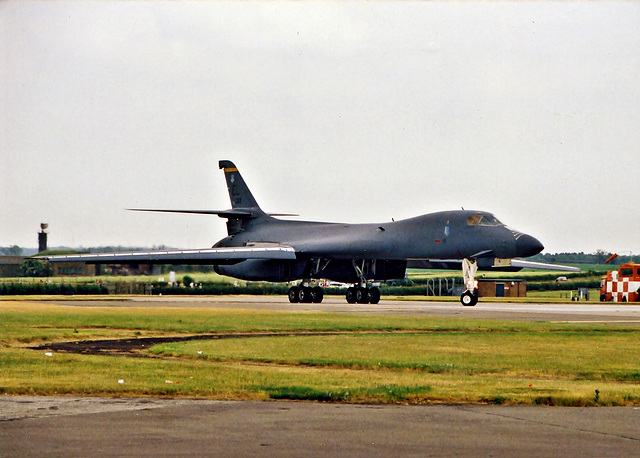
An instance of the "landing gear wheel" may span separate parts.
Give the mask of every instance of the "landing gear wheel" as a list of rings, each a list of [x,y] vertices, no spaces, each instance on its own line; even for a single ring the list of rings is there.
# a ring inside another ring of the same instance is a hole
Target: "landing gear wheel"
[[[307,287],[301,287],[300,289],[299,287],[298,298],[300,303],[311,303],[313,299],[312,294],[311,288]]]
[[[321,303],[324,295],[323,290],[320,286],[316,286],[312,288],[312,292],[311,294],[313,303]]]
[[[466,290],[460,297],[460,302],[461,302],[463,306],[474,306],[477,304],[478,300],[478,296],[470,291]]]
[[[349,287],[346,292],[346,299],[349,304],[353,304],[356,303],[356,288],[354,287]]]
[[[358,287],[355,294],[356,296],[356,302],[360,304],[365,304],[369,302],[369,292],[366,288]]]
[[[288,293],[289,301],[292,303],[298,303],[299,301],[299,294],[300,288],[296,286],[294,286],[289,289]]]
[[[375,287],[374,287],[369,290],[369,301],[371,304],[375,304],[379,303],[381,294],[379,288]]]

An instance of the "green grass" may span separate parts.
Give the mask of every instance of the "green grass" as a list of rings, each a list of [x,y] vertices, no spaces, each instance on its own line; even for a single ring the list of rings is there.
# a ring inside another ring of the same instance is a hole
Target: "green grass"
[[[83,307],[0,301],[0,394],[82,394],[91,395],[201,397],[220,399],[292,399],[337,402],[422,403],[443,402],[572,405],[640,405],[640,333],[637,329],[596,325],[395,316],[244,311],[200,308],[110,307]],[[133,358],[57,353],[47,356],[45,352],[26,349],[25,344],[67,340],[224,332],[267,332],[314,331],[321,334],[310,336],[280,336],[203,340],[159,345],[145,352],[150,358]],[[322,331],[341,332],[337,335],[326,335]]]
[[[116,333],[120,334],[147,331],[162,334],[225,332],[320,331],[347,331],[442,330],[474,330],[489,327],[493,329],[511,329],[515,324],[507,322],[488,320],[481,321],[461,318],[433,318],[427,319],[405,316],[337,314],[305,312],[274,312],[251,310],[227,310],[200,308],[172,307],[87,307],[67,306],[31,301],[0,301],[0,345],[21,342],[68,340],[72,331],[76,330],[79,334],[70,337],[76,340],[86,333],[93,333],[95,337]],[[546,327],[541,323],[527,323],[533,330]],[[554,324],[552,329],[565,329],[566,325]]]
[[[518,329],[511,331],[483,331],[436,331],[425,334],[364,334],[292,337],[288,336],[200,341],[157,345],[150,350],[153,354],[230,362],[254,362],[370,370],[409,370],[433,374],[472,375],[500,374],[520,378],[556,377],[600,381],[640,382],[640,332],[530,332]]]

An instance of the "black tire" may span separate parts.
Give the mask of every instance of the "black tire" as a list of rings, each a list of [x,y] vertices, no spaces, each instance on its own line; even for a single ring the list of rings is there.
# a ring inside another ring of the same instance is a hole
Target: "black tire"
[[[474,306],[477,304],[478,300],[478,296],[469,291],[465,291],[460,297],[460,301],[463,306]]]
[[[357,303],[361,304],[365,304],[369,302],[369,292],[368,290],[364,288],[358,287],[356,290],[356,299]]]
[[[289,289],[288,295],[289,297],[289,301],[292,303],[298,303],[299,301],[299,292],[300,288],[296,286],[294,286]]]
[[[298,296],[300,304],[301,303],[311,303],[313,299],[312,297],[311,288],[307,287],[301,287],[299,290]]]
[[[349,287],[346,292],[346,299],[348,303],[352,304],[356,303],[356,288],[354,287]]]
[[[322,288],[319,286],[315,286],[312,290],[313,303],[321,303],[323,300],[324,293]]]
[[[374,287],[369,290],[369,302],[372,304],[377,304],[379,303],[381,294],[379,288],[375,287]]]

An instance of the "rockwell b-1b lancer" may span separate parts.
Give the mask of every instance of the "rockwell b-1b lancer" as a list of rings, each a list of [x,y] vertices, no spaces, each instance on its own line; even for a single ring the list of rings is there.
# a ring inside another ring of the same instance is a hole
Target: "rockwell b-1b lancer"
[[[488,270],[519,270],[525,267],[558,270],[579,270],[574,268],[520,260],[543,251],[543,245],[534,237],[514,230],[506,226],[490,213],[482,211],[462,210],[437,212],[403,220],[376,224],[349,224],[284,220],[275,217],[291,215],[265,213],[260,207],[234,164],[224,159],[218,165],[224,172],[232,207],[227,210],[167,210],[137,209],[135,210],[217,215],[227,219],[228,235],[208,249],[45,256],[51,262],[81,262],[99,264],[209,264],[219,274],[252,281],[287,282],[302,280],[300,286],[292,286],[287,293],[291,302],[322,302],[324,293],[322,287],[310,285],[313,279],[324,279],[354,285],[347,289],[346,300],[350,303],[379,303],[380,291],[372,282],[404,278],[407,268],[463,268],[465,289],[460,298],[462,305],[471,306],[478,302],[477,283],[474,278],[478,268]]]

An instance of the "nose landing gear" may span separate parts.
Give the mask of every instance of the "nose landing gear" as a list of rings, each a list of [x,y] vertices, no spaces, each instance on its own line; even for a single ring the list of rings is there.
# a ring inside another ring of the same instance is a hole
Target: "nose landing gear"
[[[463,306],[474,306],[477,304],[478,300],[478,295],[471,291],[467,290],[461,295],[460,300]]]
[[[460,297],[460,301],[463,306],[474,306],[478,303],[477,281],[475,281],[475,277],[478,267],[476,260],[463,259],[462,264],[464,281],[466,289]]]

